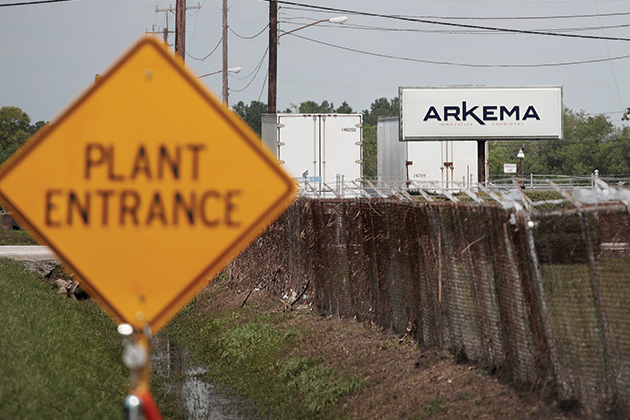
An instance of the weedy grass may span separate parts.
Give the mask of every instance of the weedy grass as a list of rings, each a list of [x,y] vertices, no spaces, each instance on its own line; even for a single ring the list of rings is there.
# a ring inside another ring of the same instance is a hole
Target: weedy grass
[[[305,399],[304,403],[309,412],[316,413],[323,409],[328,405],[337,402],[339,398],[354,391],[359,389],[363,386],[363,382],[357,378],[353,378],[343,381],[335,381],[337,375],[334,369],[326,368],[313,358],[306,358],[296,357],[284,362],[279,367],[278,378],[288,386],[304,393]]]
[[[7,259],[0,259],[0,419],[90,419],[121,418],[123,401],[129,384],[129,373],[122,363],[122,341],[117,333],[115,323],[92,301],[80,302],[65,298],[57,294],[21,264]]]
[[[21,230],[0,230],[0,246],[7,245],[39,245],[30,235],[27,231]]]
[[[208,368],[204,379],[210,382],[234,391],[251,404],[260,416],[275,419],[317,419],[338,418],[338,407],[334,406],[341,398],[363,387],[362,380],[345,375],[324,366],[321,360],[295,354],[294,350],[299,339],[311,332],[307,326],[297,326],[289,321],[295,316],[291,313],[271,313],[263,308],[253,305],[234,311],[223,311],[200,317],[195,302],[188,306],[161,332],[190,351],[195,363]]]

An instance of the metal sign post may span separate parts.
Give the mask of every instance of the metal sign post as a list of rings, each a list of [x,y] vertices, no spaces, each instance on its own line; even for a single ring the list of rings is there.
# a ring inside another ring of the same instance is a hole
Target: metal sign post
[[[125,397],[124,407],[127,420],[161,420],[162,418],[155,402],[150,392],[150,380],[151,368],[150,359],[152,334],[148,323],[142,331],[134,330],[132,326],[128,324],[121,324],[118,328],[119,333],[124,337],[124,344],[123,363],[131,370],[130,389],[129,394]]]

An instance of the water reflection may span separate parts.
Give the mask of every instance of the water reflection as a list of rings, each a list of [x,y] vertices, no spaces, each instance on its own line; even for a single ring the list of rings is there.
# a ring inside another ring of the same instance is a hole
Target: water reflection
[[[151,359],[153,374],[168,378],[168,393],[172,395],[178,403],[187,408],[191,420],[257,420],[258,418],[249,413],[238,398],[221,391],[215,386],[202,380],[206,371],[204,367],[189,366],[185,351],[179,347],[173,342],[166,338],[158,336],[153,339],[152,346],[153,346]]]

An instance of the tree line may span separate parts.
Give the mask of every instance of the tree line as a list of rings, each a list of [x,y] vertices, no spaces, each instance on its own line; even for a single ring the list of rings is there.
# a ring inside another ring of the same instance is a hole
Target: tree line
[[[522,142],[493,140],[489,142],[489,171],[491,177],[504,177],[503,168],[504,163],[520,163],[517,154],[520,148],[524,148],[523,172],[546,175],[590,176],[597,168],[601,176],[630,177],[630,127],[619,127],[613,124],[607,115],[587,115],[584,111],[576,112],[565,107],[563,114],[564,138],[559,140],[543,140]],[[397,97],[390,99],[382,97],[374,101],[368,109],[357,112],[345,101],[337,108],[332,102],[324,101],[320,104],[313,101],[307,101],[297,105],[292,104],[283,112],[288,113],[361,113],[363,117],[364,175],[370,179],[377,179],[377,121],[379,116],[397,116],[399,112],[399,103]],[[12,106],[0,107],[0,164],[13,154],[30,136],[46,124],[42,121],[32,124],[29,116],[19,108]],[[232,108],[257,134],[261,135],[262,115],[266,113],[267,105],[258,101],[253,101],[248,105],[241,101]]]
[[[630,177],[630,127],[619,127],[614,125],[606,115],[587,115],[584,111],[576,112],[565,107],[563,114],[563,139],[520,142],[510,141],[492,141],[489,145],[489,163],[491,176],[503,176],[503,163],[520,163],[516,156],[520,148],[524,149],[523,169],[525,174],[581,176],[589,176],[597,169],[601,176]]]

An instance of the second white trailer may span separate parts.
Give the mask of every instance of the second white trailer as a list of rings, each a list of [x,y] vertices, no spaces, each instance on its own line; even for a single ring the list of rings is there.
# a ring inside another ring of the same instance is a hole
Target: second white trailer
[[[399,117],[380,117],[377,124],[378,178],[379,182],[411,186],[417,185],[428,188],[452,189],[471,188],[478,180],[478,141],[430,141],[416,142],[410,141],[400,142],[399,137]]]

